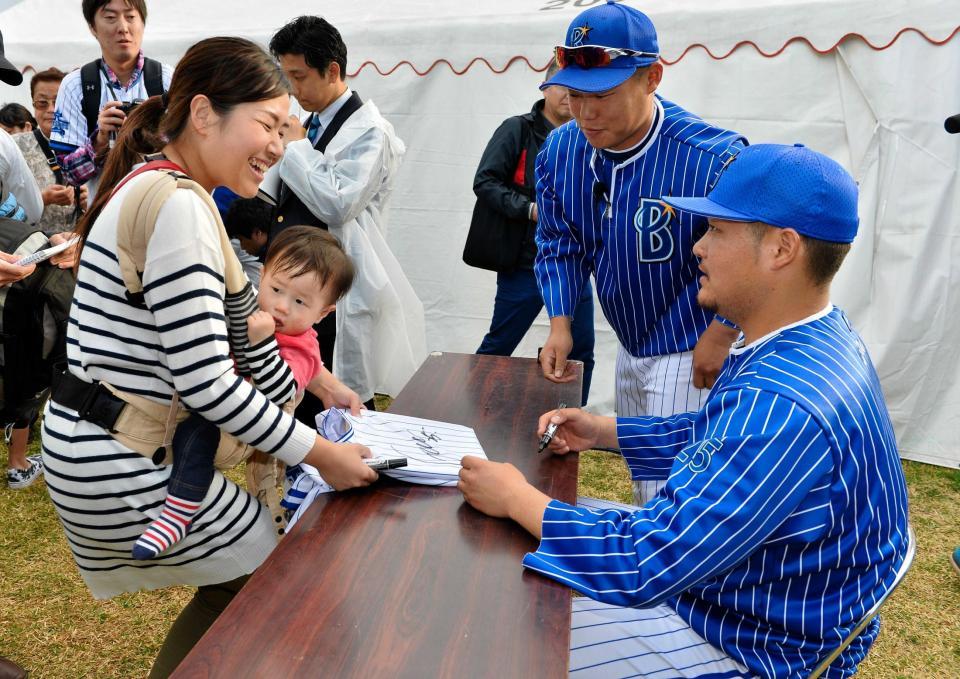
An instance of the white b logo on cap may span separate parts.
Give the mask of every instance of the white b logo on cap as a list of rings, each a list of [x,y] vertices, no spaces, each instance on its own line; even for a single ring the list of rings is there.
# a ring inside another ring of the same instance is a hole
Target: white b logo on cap
[[[582,26],[574,28],[571,35],[571,47],[577,47],[582,46],[592,28],[586,24]]]

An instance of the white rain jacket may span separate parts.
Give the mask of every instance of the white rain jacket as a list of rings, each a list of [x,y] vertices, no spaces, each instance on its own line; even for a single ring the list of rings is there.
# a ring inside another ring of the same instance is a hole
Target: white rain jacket
[[[334,352],[334,373],[348,386],[356,391],[362,400],[370,400],[376,392],[395,396],[426,357],[426,348],[423,306],[386,242],[386,210],[393,183],[406,147],[371,101],[366,101],[343,125],[324,152],[318,152],[306,139],[289,143],[278,166],[280,177],[309,210],[327,224],[331,233],[339,238],[355,265],[356,278],[350,292],[337,304],[337,336]]]

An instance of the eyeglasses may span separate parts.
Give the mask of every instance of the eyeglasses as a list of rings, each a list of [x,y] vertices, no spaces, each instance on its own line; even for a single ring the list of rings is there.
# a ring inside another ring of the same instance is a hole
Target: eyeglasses
[[[615,48],[591,45],[573,47],[561,46],[555,46],[555,58],[560,69],[572,64],[584,68],[592,68],[606,66],[613,60],[621,56],[643,57],[655,59],[660,55],[656,53],[646,52],[623,48]]]
[[[32,102],[35,109],[40,110],[44,110],[53,106],[54,106],[55,102],[54,100],[38,99]]]

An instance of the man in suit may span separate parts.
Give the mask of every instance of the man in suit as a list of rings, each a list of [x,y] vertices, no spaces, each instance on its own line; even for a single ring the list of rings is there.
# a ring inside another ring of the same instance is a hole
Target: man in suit
[[[278,59],[301,107],[310,113],[302,127],[293,124],[285,139],[286,151],[277,169],[281,182],[270,233],[271,239],[288,226],[310,225],[326,229],[338,237],[357,267],[357,279],[337,310],[316,326],[323,363],[373,408],[374,391],[396,394],[426,355],[422,306],[385,241],[384,213],[405,146],[371,101],[364,102],[345,82],[347,49],[338,30],[320,16],[301,16],[280,29],[271,40],[270,50]],[[305,398],[297,416],[310,424],[323,405]]]

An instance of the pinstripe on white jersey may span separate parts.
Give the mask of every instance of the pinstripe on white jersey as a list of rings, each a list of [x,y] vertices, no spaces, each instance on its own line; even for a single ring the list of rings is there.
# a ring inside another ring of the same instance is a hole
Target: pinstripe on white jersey
[[[66,153],[87,143],[88,136],[87,123],[82,110],[82,84],[79,68],[66,75],[62,81],[58,91],[54,114],[55,118],[50,137],[51,147],[59,153]],[[125,88],[120,89],[108,87],[107,79],[101,68],[100,73],[101,89],[100,108],[108,101],[114,100],[114,90],[123,102],[147,98],[146,85],[142,74]],[[169,90],[174,68],[166,64],[162,64],[162,80],[164,91]]]
[[[704,408],[699,413],[618,420],[618,439],[629,466],[672,468],[666,488],[654,501],[635,511],[593,511],[553,501],[544,514],[543,539],[537,552],[525,556],[524,565],[561,581],[599,601],[624,606],[649,607],[668,602],[694,631],[757,674],[766,677],[798,676],[810,671],[824,652],[838,645],[857,621],[889,588],[907,547],[907,497],[895,439],[877,376],[862,343],[840,310],[829,309],[732,352]],[[851,675],[878,633],[877,621],[830,667],[829,677]]]
[[[601,603],[582,597],[575,597],[572,604],[569,676],[574,679],[596,679],[644,677],[662,679],[730,679],[756,676],[699,635],[666,604],[647,609],[624,608]]]
[[[594,150],[573,121],[555,130],[546,141],[537,159],[538,251],[535,268],[549,316],[572,315],[582,287],[590,272],[596,277],[597,294],[605,314],[623,346],[634,356],[655,356],[690,351],[713,317],[696,304],[697,264],[691,248],[706,228],[706,219],[686,213],[675,213],[658,200],[665,195],[705,196],[725,161],[745,145],[741,135],[712,126],[672,103],[656,97],[651,131],[634,150],[617,154]],[[597,182],[606,188],[604,200],[594,199],[594,187]]]
[[[617,417],[634,417],[650,415],[664,417],[679,413],[699,410],[709,394],[709,389],[698,389],[693,386],[693,352],[647,357],[632,357],[622,345],[618,348],[615,383],[616,411]],[[666,483],[666,470],[658,469],[653,471],[653,476],[638,465],[631,469],[635,504],[642,505],[652,499]]]
[[[693,386],[693,351],[654,357],[632,357],[621,345],[618,349],[616,364],[616,377],[615,412],[618,417],[633,417],[651,415],[664,417],[679,413],[699,410],[709,393],[709,389],[698,389]]]

